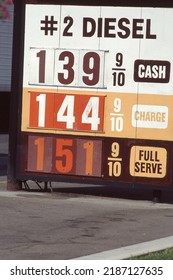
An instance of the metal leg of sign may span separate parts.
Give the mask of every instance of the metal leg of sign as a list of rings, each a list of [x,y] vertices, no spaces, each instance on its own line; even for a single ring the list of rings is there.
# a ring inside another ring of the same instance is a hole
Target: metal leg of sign
[[[41,190],[39,191],[48,192],[50,190],[52,193],[53,191],[53,190],[51,182],[46,182],[32,181],[32,182],[36,184],[36,186]],[[32,191],[33,190],[32,186],[29,185],[29,181],[22,181],[22,184],[24,188],[24,190],[28,191]]]
[[[51,182],[44,182],[44,191],[48,191],[49,187],[50,189],[50,191],[53,192],[53,190]]]
[[[40,188],[40,190],[47,192],[45,191],[49,191],[49,188],[52,193],[53,191],[52,187],[51,182],[41,182],[35,181],[36,185]],[[41,183],[43,183],[43,187],[42,188]]]
[[[23,181],[24,189],[28,191],[30,191],[29,185],[28,185],[27,181]]]
[[[162,191],[157,189],[153,190],[153,202],[158,203],[160,203],[162,200]]]
[[[22,182],[17,180],[10,180],[8,177],[7,184],[7,190],[11,191],[15,191],[23,189],[22,188]]]

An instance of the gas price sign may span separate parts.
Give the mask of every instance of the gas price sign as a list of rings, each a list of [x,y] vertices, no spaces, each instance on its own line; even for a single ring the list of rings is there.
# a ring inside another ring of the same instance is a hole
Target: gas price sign
[[[34,175],[36,179],[44,175],[53,180],[58,180],[58,178],[83,177],[122,182],[135,182],[153,185],[170,186],[172,182],[172,166],[173,114],[173,40],[171,33],[173,26],[173,9],[163,8],[154,8],[94,6],[74,6],[25,4],[25,26],[22,105],[22,121],[21,126],[22,140],[20,144],[25,152],[25,162],[22,172],[27,176]]]

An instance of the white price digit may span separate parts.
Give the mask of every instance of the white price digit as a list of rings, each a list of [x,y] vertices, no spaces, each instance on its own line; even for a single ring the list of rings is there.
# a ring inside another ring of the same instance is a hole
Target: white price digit
[[[91,124],[91,130],[98,130],[98,126],[100,123],[99,112],[99,97],[91,97],[88,102],[86,107],[82,115],[82,123],[89,124]]]
[[[41,94],[36,97],[36,101],[39,102],[38,117],[38,127],[44,127],[45,125],[45,117],[46,101],[46,94]]]
[[[56,128],[64,129],[69,129],[90,130],[95,131],[99,130],[99,127],[101,120],[99,116],[100,102],[100,97],[85,97],[81,105],[81,96],[75,95],[69,95],[61,96],[54,98],[54,94],[49,96],[45,93],[40,93],[35,100],[37,104],[35,105],[38,111],[37,115],[36,124],[33,126],[44,127],[53,127],[54,122],[53,118],[55,117],[58,124]],[[50,120],[48,114],[51,114],[51,121],[50,125],[46,120]],[[54,103],[56,99],[57,104]],[[51,112],[55,109],[56,111]],[[54,108],[58,107],[58,109]],[[82,108],[79,107],[82,106]]]
[[[57,114],[57,121],[60,122],[66,122],[66,127],[69,129],[73,129],[73,125],[75,121],[74,110],[74,96],[70,96],[68,95],[66,96],[65,96],[64,100]]]
[[[119,98],[115,98],[114,101],[114,109],[113,107],[114,113],[109,114],[114,117],[112,117],[110,118],[111,124],[111,131],[116,131],[120,132],[123,131],[124,124],[123,115],[121,112],[122,107],[121,104],[121,99]]]
[[[118,113],[119,112],[121,111],[121,99],[119,98],[115,98],[114,101],[114,112]]]

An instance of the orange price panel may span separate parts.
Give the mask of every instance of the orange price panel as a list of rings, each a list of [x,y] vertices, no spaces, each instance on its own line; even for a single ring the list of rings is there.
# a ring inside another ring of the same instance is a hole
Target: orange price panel
[[[53,128],[54,110],[54,97],[55,95],[50,93],[46,93],[30,92],[30,107],[29,126],[42,129],[40,128]]]
[[[76,175],[91,176],[101,177],[102,157],[102,142],[101,140],[81,139],[77,139],[77,145],[76,143],[77,148],[77,152],[76,171]]]
[[[55,94],[55,116],[56,118],[54,127],[57,129],[70,130],[84,131],[95,132],[99,132],[103,131],[104,106],[104,96],[75,95]]]
[[[27,171],[42,172],[51,173],[52,171],[52,157],[53,143],[53,139],[52,137],[32,136],[28,136],[28,154],[27,167]]]

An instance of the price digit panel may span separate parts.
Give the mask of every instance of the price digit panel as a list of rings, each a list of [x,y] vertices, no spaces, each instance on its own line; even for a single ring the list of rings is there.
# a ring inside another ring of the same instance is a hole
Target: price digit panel
[[[84,50],[80,50],[58,49],[44,49],[30,48],[30,62],[29,85],[47,85],[52,86],[81,87],[104,88],[104,73],[105,51]]]
[[[101,159],[102,141],[100,140],[73,138],[57,138],[53,137],[33,136],[29,136],[28,143],[27,171],[41,172],[48,173],[60,174],[73,175],[94,176],[101,177]]]
[[[48,128],[56,130],[71,130],[101,132],[103,131],[104,101],[104,97],[96,95],[72,95],[48,93],[34,92],[30,92],[30,108],[29,127],[34,128]]]
[[[166,143],[156,146],[154,141],[137,141],[132,139],[100,138],[81,137],[60,135],[56,136],[51,136],[27,134],[23,134],[23,140],[22,144],[25,157],[25,165],[22,164],[22,173],[28,176],[32,174],[38,178],[45,176],[54,180],[58,180],[59,176],[65,179],[76,176],[93,179],[96,178],[102,181],[122,182],[145,183],[147,178],[151,185],[160,185],[169,186],[171,183],[171,173],[172,163],[171,159],[172,151],[172,144]]]

